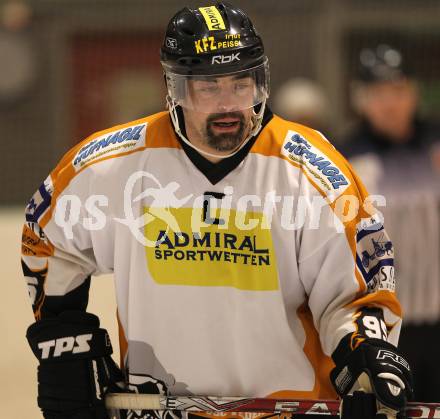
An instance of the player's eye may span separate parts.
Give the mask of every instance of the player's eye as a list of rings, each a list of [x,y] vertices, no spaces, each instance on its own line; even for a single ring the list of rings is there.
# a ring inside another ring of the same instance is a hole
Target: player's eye
[[[252,87],[252,85],[251,83],[247,81],[242,81],[244,82],[239,82],[235,84],[234,89],[237,94],[246,94],[251,91]]]
[[[209,83],[211,84],[201,85],[196,87],[195,91],[204,95],[215,94],[218,92],[218,88],[217,84],[213,83]]]

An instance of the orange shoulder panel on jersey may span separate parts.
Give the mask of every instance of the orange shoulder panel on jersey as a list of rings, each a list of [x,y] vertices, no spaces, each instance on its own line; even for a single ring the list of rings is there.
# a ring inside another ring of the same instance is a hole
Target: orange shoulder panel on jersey
[[[52,197],[50,205],[38,221],[43,228],[50,220],[57,198],[69,184],[74,177],[90,166],[105,160],[116,158],[142,151],[148,148],[180,148],[171,124],[168,112],[164,111],[147,117],[112,127],[108,129],[94,133],[79,143],[66,153],[49,177],[50,188],[52,192]]]
[[[41,237],[27,225],[25,224],[23,228],[22,235],[22,256],[28,256],[49,257],[54,254],[54,246],[47,240],[45,240]]]
[[[251,152],[269,156],[277,157],[286,161],[300,170],[314,187],[329,203],[334,205],[335,200],[341,195],[352,192],[363,199],[368,195],[362,184],[353,173],[350,165],[346,160],[322,134],[317,131],[302,125],[288,121],[274,115],[272,119],[261,132],[259,140],[252,147]]]
[[[394,293],[387,290],[378,290],[361,299],[367,289],[367,281],[373,275],[374,271],[368,274],[360,262],[360,253],[363,243],[359,238],[363,230],[375,225],[379,226],[379,234],[385,234],[376,217],[377,212],[362,182],[355,173],[349,163],[322,134],[317,131],[302,125],[284,120],[275,115],[262,131],[259,139],[252,148],[251,152],[280,158],[288,162],[293,166],[298,168],[305,177],[328,203],[335,215],[343,224],[346,237],[355,261],[355,273],[359,286],[359,292],[353,304],[373,305],[380,304],[388,308],[394,313],[401,317],[401,310],[400,305]],[[379,267],[388,262],[385,260],[379,260]]]

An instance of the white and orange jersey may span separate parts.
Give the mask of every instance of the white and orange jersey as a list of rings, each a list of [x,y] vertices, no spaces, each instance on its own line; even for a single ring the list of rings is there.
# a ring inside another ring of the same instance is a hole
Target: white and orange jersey
[[[74,308],[86,309],[90,276],[114,272],[123,360],[131,384],[152,383],[172,394],[194,394],[223,396],[331,398],[336,396],[328,377],[332,364],[330,356],[342,338],[353,331],[355,337],[383,337],[396,344],[400,326],[400,307],[394,293],[393,249],[377,213],[368,201],[366,192],[349,165],[326,139],[315,130],[276,117],[268,117],[260,135],[238,154],[214,166],[178,142],[167,111],[94,134],[69,151],[31,199],[27,209],[23,238],[23,267],[37,318]],[[359,324],[360,307],[373,307],[383,311],[383,323],[371,318]]]

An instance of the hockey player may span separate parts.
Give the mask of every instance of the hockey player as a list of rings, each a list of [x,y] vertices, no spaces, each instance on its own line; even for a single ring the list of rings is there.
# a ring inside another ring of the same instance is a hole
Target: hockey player
[[[34,195],[27,208],[23,237],[23,267],[37,321],[28,329],[27,338],[40,363],[38,371],[39,404],[46,418],[105,418],[104,395],[122,380],[131,391],[176,395],[197,394],[228,396],[331,398],[348,393],[359,380],[376,394],[380,414],[395,415],[412,395],[410,367],[396,349],[401,319],[400,307],[394,293],[393,252],[379,216],[369,201],[364,187],[343,158],[318,131],[275,117],[266,105],[269,89],[269,67],[261,39],[244,11],[224,3],[180,11],[170,20],[160,55],[168,91],[168,110],[93,134],[68,152]],[[96,316],[86,312],[91,275],[114,272],[120,329],[121,373],[110,357],[111,345]],[[388,244],[386,253],[375,248],[385,240]]]

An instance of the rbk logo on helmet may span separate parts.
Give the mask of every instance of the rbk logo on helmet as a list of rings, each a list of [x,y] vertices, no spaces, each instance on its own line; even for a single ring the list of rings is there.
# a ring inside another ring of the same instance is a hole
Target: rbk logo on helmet
[[[240,61],[240,60],[239,56],[240,52],[237,53],[229,55],[221,55],[213,56],[212,59],[212,64],[223,64],[230,63],[236,61]]]

